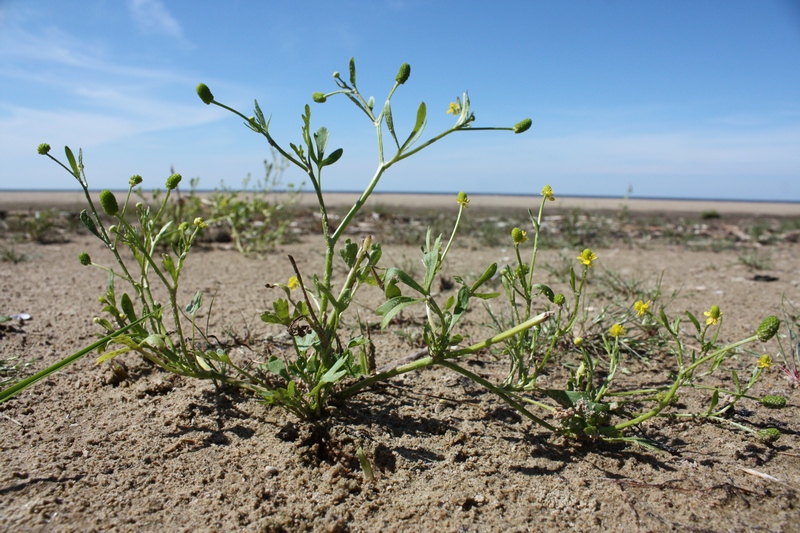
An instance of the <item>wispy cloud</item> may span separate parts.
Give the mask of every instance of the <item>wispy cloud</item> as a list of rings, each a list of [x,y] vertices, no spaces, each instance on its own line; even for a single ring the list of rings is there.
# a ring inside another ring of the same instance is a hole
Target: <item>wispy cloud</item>
[[[146,34],[153,34],[167,36],[182,40],[183,38],[181,26],[178,22],[169,12],[160,0],[129,0],[128,4],[128,8],[133,20],[141,31]]]

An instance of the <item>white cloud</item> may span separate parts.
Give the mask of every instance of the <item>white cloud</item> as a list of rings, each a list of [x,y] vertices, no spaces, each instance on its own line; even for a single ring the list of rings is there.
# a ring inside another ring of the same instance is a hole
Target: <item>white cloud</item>
[[[128,4],[129,11],[134,21],[142,32],[148,34],[157,34],[182,39],[182,32],[180,24],[177,21],[169,12],[160,0],[130,0]]]

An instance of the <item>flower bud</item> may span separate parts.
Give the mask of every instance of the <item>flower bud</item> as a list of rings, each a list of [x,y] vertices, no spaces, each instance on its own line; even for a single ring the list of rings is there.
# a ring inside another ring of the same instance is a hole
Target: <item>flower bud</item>
[[[91,259],[88,253],[82,251],[79,255],[79,261],[81,265],[85,266],[89,266],[91,263]]]
[[[574,338],[573,342],[576,347],[581,347],[583,344],[584,340],[583,338],[578,336]]]
[[[176,189],[178,185],[182,179],[181,175],[176,173],[169,176],[166,181],[166,187],[169,191]]]
[[[196,217],[193,222],[194,226],[195,226],[202,229],[203,228],[207,228],[208,224],[204,222],[203,218],[201,217]]]
[[[396,77],[396,82],[399,84],[404,84],[408,80],[410,76],[411,68],[408,63],[403,63],[400,68]]]
[[[511,232],[512,239],[515,245],[521,244],[528,241],[527,232],[523,230],[518,227],[514,227]]]
[[[50,145],[46,143],[42,143],[37,147],[37,151],[39,155],[46,155],[49,153],[50,149]]]
[[[530,128],[532,124],[532,120],[530,118],[526,118],[513,126],[513,130],[515,134],[522,133],[526,131]]]
[[[135,175],[130,178],[129,183],[130,187],[134,187],[142,183],[143,179],[140,175]]]
[[[188,222],[182,222],[179,226],[178,228],[180,232],[185,232],[188,228],[189,226]]]
[[[109,190],[102,190],[99,196],[100,203],[102,208],[106,214],[113,217],[117,215],[119,211],[118,203],[113,193]]]
[[[322,103],[326,102],[327,98],[324,93],[318,92],[313,92],[312,97],[313,101],[317,103]]]
[[[466,192],[462,191],[458,193],[457,198],[457,203],[461,205],[462,207],[467,208],[470,201]]]
[[[763,406],[772,409],[779,409],[785,407],[787,401],[784,396],[776,395],[768,395],[763,397],[759,400]]]
[[[767,316],[761,323],[757,329],[756,334],[758,338],[761,342],[766,342],[776,335],[780,326],[780,320],[775,316]]]
[[[118,226],[116,225],[111,225],[108,230],[110,234],[116,234],[118,230]]]
[[[207,85],[203,83],[199,83],[196,88],[196,91],[198,95],[203,102],[208,105],[214,101],[214,97]]]

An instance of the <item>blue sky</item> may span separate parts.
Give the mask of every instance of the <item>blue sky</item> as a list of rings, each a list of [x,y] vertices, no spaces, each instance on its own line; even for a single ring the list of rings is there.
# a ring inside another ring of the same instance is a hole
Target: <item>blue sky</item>
[[[623,196],[631,186],[633,196],[800,201],[800,3],[796,0],[712,0],[660,2],[644,0],[454,2],[423,0],[308,2],[261,1],[193,2],[161,0],[94,1],[0,0],[0,189],[78,189],[68,174],[35,152],[39,142],[50,142],[59,158],[64,145],[83,150],[90,187],[124,189],[131,174],[142,174],[146,186],[162,186],[172,166],[187,179],[200,176],[200,188],[212,189],[221,182],[237,187],[245,176],[261,177],[269,150],[263,138],[247,130],[235,116],[201,102],[194,93],[197,82],[207,82],[217,99],[250,115],[254,98],[272,119],[270,132],[282,144],[300,141],[300,116],[306,102],[312,104],[312,126],[331,130],[330,148],[344,147],[344,157],[325,172],[323,187],[328,190],[361,190],[376,168],[374,127],[345,97],[332,98],[322,106],[311,102],[311,92],[335,90],[332,71],[346,72],[350,56],[356,57],[359,90],[383,102],[401,62],[411,63],[411,78],[392,98],[394,117],[401,136],[412,126],[419,101],[428,104],[427,138],[441,132],[454,122],[446,110],[455,97],[468,89],[478,126],[510,126],[528,116],[534,123],[524,136],[505,132],[458,132],[389,170],[376,190],[391,191],[537,194],[546,182],[559,194]],[[288,171],[283,179],[301,183],[302,173]]]

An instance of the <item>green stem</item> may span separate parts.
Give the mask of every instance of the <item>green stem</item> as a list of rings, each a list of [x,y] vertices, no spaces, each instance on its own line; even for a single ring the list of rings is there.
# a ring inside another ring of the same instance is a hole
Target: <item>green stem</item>
[[[554,432],[558,432],[556,428],[528,411],[525,407],[515,400],[505,391],[497,387],[487,380],[450,361],[444,361],[438,363],[465,376],[486,388],[497,395],[507,403],[526,417],[538,424]]]
[[[150,315],[145,315],[139,319],[116,331],[106,336],[89,346],[84,348],[53,365],[23,380],[0,392],[0,403],[2,403],[43,379],[63,368],[75,362],[99,347],[107,343],[114,338],[150,318]]]

